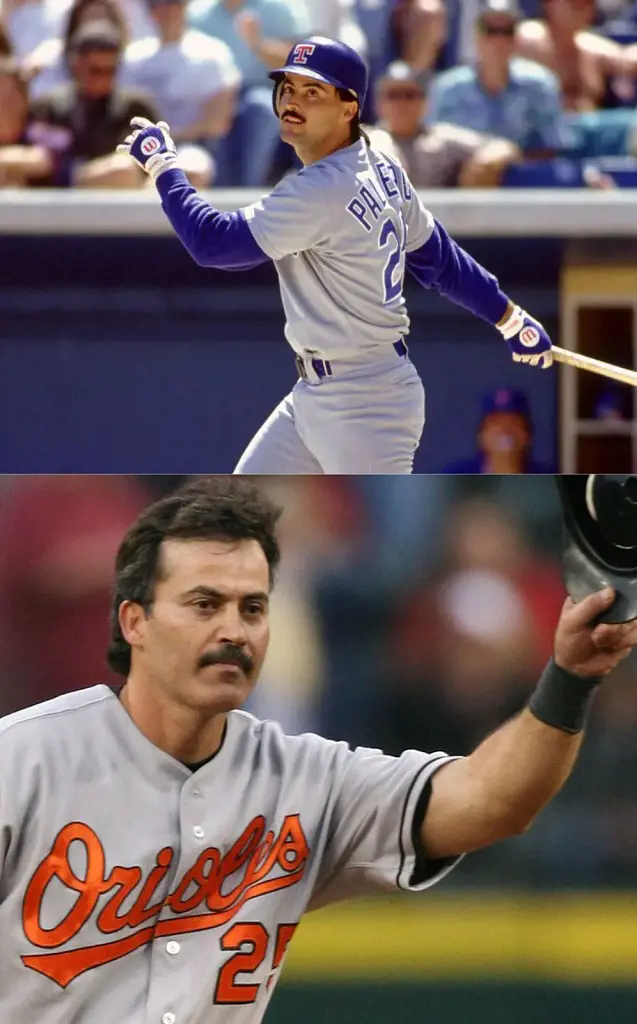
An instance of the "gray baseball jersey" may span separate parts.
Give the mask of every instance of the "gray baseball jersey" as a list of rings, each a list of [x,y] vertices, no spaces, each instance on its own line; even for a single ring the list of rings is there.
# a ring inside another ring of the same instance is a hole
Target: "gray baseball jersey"
[[[230,713],[223,745],[214,758],[194,772],[150,743],[139,731],[113,692],[100,684],[9,716],[0,723],[0,1019],[8,1024],[110,1024],[114,1021],[129,1024],[256,1024],[264,1014],[296,925],[305,911],[345,897],[380,890],[426,888],[447,873],[456,861],[432,866],[434,873],[423,882],[414,876],[417,860],[412,840],[412,822],[424,784],[449,757],[410,751],[397,758],[308,735],[289,737],[275,724],[239,711]]]
[[[423,205],[399,162],[367,146],[363,139],[284,178],[270,194],[243,210],[257,244],[273,260],[279,276],[286,321],[286,338],[296,352],[315,354],[325,359],[353,359],[372,352],[387,351],[410,330],[403,292],[406,253],[425,244],[433,230],[433,218]]]

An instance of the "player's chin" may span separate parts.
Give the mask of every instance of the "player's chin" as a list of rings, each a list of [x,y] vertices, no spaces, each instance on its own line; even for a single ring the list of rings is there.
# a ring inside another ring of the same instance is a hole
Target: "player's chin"
[[[216,711],[228,711],[240,706],[246,701],[252,689],[253,681],[242,669],[234,665],[213,665],[200,670],[197,676],[194,696],[199,707],[207,707]]]

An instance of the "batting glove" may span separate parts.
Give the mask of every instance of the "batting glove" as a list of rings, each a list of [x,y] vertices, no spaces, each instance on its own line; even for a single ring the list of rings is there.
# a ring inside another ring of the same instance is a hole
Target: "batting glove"
[[[547,368],[551,365],[553,361],[551,340],[542,325],[516,305],[505,322],[498,325],[498,329],[506,340],[514,361]]]
[[[128,154],[154,181],[167,169],[179,166],[177,156],[175,143],[170,135],[170,129],[166,123],[161,121],[156,124],[143,117],[136,117],[131,120],[130,125],[133,130],[123,143],[117,147],[117,152]]]

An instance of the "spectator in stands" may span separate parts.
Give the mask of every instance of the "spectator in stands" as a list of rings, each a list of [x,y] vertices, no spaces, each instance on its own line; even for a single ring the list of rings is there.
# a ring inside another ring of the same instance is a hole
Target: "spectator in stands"
[[[367,59],[368,41],[359,23],[354,0],[306,0],[309,34],[317,34],[340,40],[353,48]]]
[[[47,184],[93,187],[141,187],[144,183],[142,175],[114,150],[127,134],[132,116],[141,116],[157,121],[158,113],[142,92],[124,89],[116,85],[116,78],[123,51],[123,35],[108,21],[88,23],[79,28],[70,41],[67,58],[71,80],[31,104],[29,136],[31,141],[47,146],[55,155],[53,172]]]
[[[413,184],[420,188],[497,186],[505,168],[521,156],[518,146],[508,140],[493,138],[472,130],[451,124],[440,123],[427,127],[424,122],[426,107],[426,91],[422,78],[405,62],[393,62],[377,84],[375,105],[380,119],[378,126],[368,129],[370,140],[375,148],[395,157],[406,169]]]
[[[431,71],[435,66],[445,38],[447,24],[444,0],[396,0],[393,11],[392,24],[396,42],[397,55],[419,73]]]
[[[32,99],[48,93],[62,84],[70,81],[68,64],[71,39],[75,36],[80,28],[93,22],[110,22],[123,41],[128,41],[128,29],[118,0],[73,0],[66,19],[63,32],[44,41],[27,57],[24,63],[31,76],[31,86],[30,93]]]
[[[232,129],[214,149],[217,168],[216,184],[220,186],[260,186],[268,181],[270,168],[280,141],[279,123],[272,110],[272,83],[267,76],[271,69],[282,65],[294,41],[309,32],[308,13],[303,0],[191,0],[188,10],[190,25],[227,43],[241,72],[242,85],[238,98]]]
[[[476,24],[477,57],[475,66],[462,66],[443,72],[435,81],[431,90],[429,120],[433,123],[446,122],[505,138],[517,145],[527,157],[546,157],[562,150],[567,142],[557,78],[539,64],[514,56],[515,32],[521,16],[516,0],[483,0]]]
[[[124,83],[145,89],[153,98],[162,119],[169,123],[172,137],[180,144],[180,158],[185,149],[190,167],[198,157],[211,168],[207,184],[211,182],[212,172],[211,158],[205,150],[195,145],[198,141],[209,143],[226,135],[231,130],[240,78],[240,73],[228,44],[186,25],[186,0],[148,0],[149,9],[156,28],[156,35],[129,45],[120,77]]]
[[[516,39],[516,54],[540,63],[557,74],[560,82],[564,109],[571,111],[582,111],[595,109],[603,104],[609,78],[627,76],[632,79],[637,72],[637,63],[630,48],[625,47],[593,30],[596,16],[595,0],[543,0],[543,18],[523,21],[518,27]]]
[[[451,474],[474,474],[478,473],[495,474],[551,473],[554,468],[538,463],[532,458],[533,426],[528,400],[525,393],[517,389],[501,388],[487,394],[483,398],[481,416],[477,432],[477,451],[471,458],[460,460],[445,467],[443,472]]]

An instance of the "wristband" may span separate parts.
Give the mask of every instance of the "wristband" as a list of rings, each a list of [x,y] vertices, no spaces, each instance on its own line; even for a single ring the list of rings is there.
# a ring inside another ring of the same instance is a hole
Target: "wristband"
[[[505,322],[496,326],[504,338],[508,340],[518,335],[524,324],[524,320],[526,315],[520,306],[516,305],[510,313]]]
[[[544,670],[528,704],[528,708],[537,719],[548,725],[570,734],[574,734],[583,731],[590,709],[595,691],[603,679],[599,677],[582,677],[561,668],[551,659]]]

